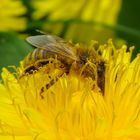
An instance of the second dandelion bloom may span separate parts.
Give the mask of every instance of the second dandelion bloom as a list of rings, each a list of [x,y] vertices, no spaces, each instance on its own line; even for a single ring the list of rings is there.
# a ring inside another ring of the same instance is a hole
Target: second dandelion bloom
[[[39,0],[32,0],[32,4],[35,10],[33,13],[33,18],[36,19],[47,19],[44,23],[43,29],[60,35],[68,39],[71,39],[82,42],[87,42],[92,39],[98,40],[104,42],[109,38],[113,36],[115,32],[111,29],[116,25],[119,13],[121,8],[122,0],[99,0],[101,1],[95,0],[77,0],[75,1],[71,0],[67,0],[67,2],[64,0],[43,0],[37,1]],[[86,38],[85,36],[86,33]]]
[[[27,25],[26,26],[26,21],[25,17],[23,17],[25,14],[27,9],[26,8],[22,3],[21,1],[7,0],[3,0],[1,1],[0,10],[0,15],[1,19],[0,26],[0,31],[6,31],[11,30],[16,31],[14,30],[18,31],[22,31],[25,30],[25,29]]]
[[[22,62],[21,67],[17,69],[16,75],[12,74],[5,69],[3,69],[2,77],[4,82],[0,84],[1,99],[0,97],[0,107],[1,133],[0,138],[5,139],[23,139],[25,138],[31,140],[37,139],[38,140],[46,140],[51,139],[56,140],[60,139],[61,140],[81,139],[86,140],[123,140],[140,139],[140,108],[139,104],[140,100],[140,91],[139,87],[140,83],[140,64],[139,66],[140,58],[139,54],[131,63],[132,48],[128,51],[125,45],[120,49],[116,50],[110,39],[107,44],[99,46],[99,48],[94,50],[95,55],[97,55],[99,61],[94,61],[94,62],[89,58],[80,70],[81,73],[74,73],[75,71],[69,73],[65,72],[62,74],[62,69],[64,68],[57,57],[59,55],[55,53],[56,57],[51,57],[45,58],[49,61],[45,61],[39,58],[46,54],[46,52],[40,50],[36,50],[33,55],[32,53]],[[104,73],[104,82],[100,83],[104,85],[104,95],[98,83],[99,73],[102,69],[97,67],[100,61],[104,63],[105,70]],[[95,77],[91,78],[91,76],[84,77],[80,77],[86,68],[87,70],[90,65]],[[51,46],[54,40],[50,39],[50,44]],[[54,56],[50,50],[47,50],[52,56]],[[28,62],[29,58],[33,63],[31,64]],[[64,56],[67,51],[65,50],[63,54]],[[31,37],[28,41],[33,41]],[[68,49],[70,54],[72,49]],[[77,45],[73,47],[82,47]],[[61,45],[64,45],[63,40]],[[76,56],[74,59],[78,60]],[[39,45],[35,43],[34,45]],[[73,63],[73,68],[75,67]]]

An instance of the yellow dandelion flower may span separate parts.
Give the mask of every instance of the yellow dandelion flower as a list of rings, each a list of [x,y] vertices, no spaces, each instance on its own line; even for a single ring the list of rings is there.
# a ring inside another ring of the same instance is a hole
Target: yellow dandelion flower
[[[52,66],[54,62],[45,65],[31,74],[23,74],[23,70],[22,65],[15,74],[10,73],[7,69],[3,68],[2,77],[3,80],[0,85],[0,139],[7,140],[63,140],[114,140],[136,140],[140,139],[140,67],[140,54],[131,62],[132,48],[128,51],[125,45],[120,49],[116,49],[110,40],[106,45],[101,45],[97,51],[107,63],[106,63],[104,96],[97,88],[90,86],[95,82],[88,78],[85,80],[80,79],[79,76],[72,74],[63,74],[57,81],[53,83],[49,89],[45,88],[46,84],[50,82],[50,79],[59,73],[59,69],[53,69]],[[51,72],[47,72],[47,67],[52,68]]]
[[[54,20],[67,19],[74,19],[76,18],[81,19],[86,21],[90,21],[92,20],[103,23],[113,24],[116,22],[116,18],[120,9],[121,4],[121,0],[114,0],[116,1],[110,0],[100,0],[102,1],[92,0],[87,1],[85,0],[76,0],[78,1],[68,0],[67,2],[64,0],[54,0],[56,1],[48,0],[39,0],[41,1],[36,0],[34,1],[33,2],[33,6],[34,6],[36,10],[34,13],[33,17],[38,19],[39,18],[43,17],[48,14],[49,14],[49,18]],[[110,10],[110,12],[106,12],[109,10]],[[64,5],[65,3],[65,7]]]
[[[111,37],[112,37],[112,30],[104,27],[104,25],[111,26],[115,26],[120,9],[122,0],[87,0],[75,0],[77,1],[70,0],[64,1],[66,0],[43,0],[37,1],[39,0],[32,0],[32,4],[35,9],[34,13],[33,14],[33,18],[38,19],[42,18],[47,17],[46,23],[45,23],[43,28],[44,30],[53,32],[54,34],[58,34],[62,33],[65,38],[70,39],[74,39],[81,42],[85,39],[85,42],[90,42],[88,41],[92,39],[104,41]],[[103,37],[105,33],[105,37],[101,39],[101,33]],[[85,36],[86,33],[86,38]]]
[[[21,1],[9,0],[1,0],[0,9],[0,16],[1,20],[0,25],[0,31],[11,30],[16,30],[20,31],[25,29],[26,25],[26,19],[23,17],[19,17],[22,16],[24,13],[25,15],[26,9],[23,5]]]

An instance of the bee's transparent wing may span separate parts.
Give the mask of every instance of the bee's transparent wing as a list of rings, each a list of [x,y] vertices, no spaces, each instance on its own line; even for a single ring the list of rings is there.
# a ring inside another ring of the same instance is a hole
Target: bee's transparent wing
[[[77,58],[73,50],[69,45],[67,42],[60,38],[56,36],[48,35],[38,35],[36,36],[31,36],[26,39],[28,43],[29,42],[32,45],[38,48],[40,48],[46,50],[50,53],[59,54],[61,55],[72,59],[77,60]]]

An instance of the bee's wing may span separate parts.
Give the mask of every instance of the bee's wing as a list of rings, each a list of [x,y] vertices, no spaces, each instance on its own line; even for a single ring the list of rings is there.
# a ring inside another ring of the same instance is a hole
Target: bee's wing
[[[70,58],[74,60],[78,60],[73,50],[69,45],[67,42],[60,38],[56,36],[48,35],[38,35],[36,36],[31,36],[26,39],[28,43],[29,42],[32,45],[38,48],[40,48],[46,50],[50,53],[59,54],[66,57]]]

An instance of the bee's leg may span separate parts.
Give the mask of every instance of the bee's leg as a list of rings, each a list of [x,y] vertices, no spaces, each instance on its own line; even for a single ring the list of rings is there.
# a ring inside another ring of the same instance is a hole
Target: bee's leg
[[[86,64],[81,68],[80,75],[81,77],[84,73],[85,76],[89,76],[90,77],[94,80],[97,81],[97,70],[96,65],[92,63],[90,61],[86,62]]]
[[[88,62],[89,66],[92,68],[92,72],[94,76],[91,76],[93,81],[94,81],[93,88],[94,89],[99,89],[100,87],[98,85],[98,77],[97,68],[96,64],[92,63],[89,61]]]
[[[98,74],[97,76],[97,68],[96,64],[92,63],[89,61],[88,62],[89,66],[92,68],[94,76],[94,79],[97,85]]]
[[[97,68],[96,64],[94,64],[89,61],[87,61],[85,65],[81,68],[80,75],[81,76],[88,77],[92,79],[93,81],[93,89],[97,88],[98,89],[99,89],[98,84],[98,79]]]
[[[41,88],[40,95],[42,99],[44,98],[43,93],[45,90],[46,89],[47,90],[58,81],[59,78],[55,78],[53,79],[43,87]]]
[[[40,96],[43,100],[44,98],[43,94],[45,90],[47,90],[56,83],[63,74],[60,75],[50,80],[50,82],[46,84],[46,85],[41,88],[40,92]]]
[[[87,63],[84,65],[83,66],[80,71],[80,76],[82,76],[84,71],[85,71],[87,66],[88,66],[88,63]]]

